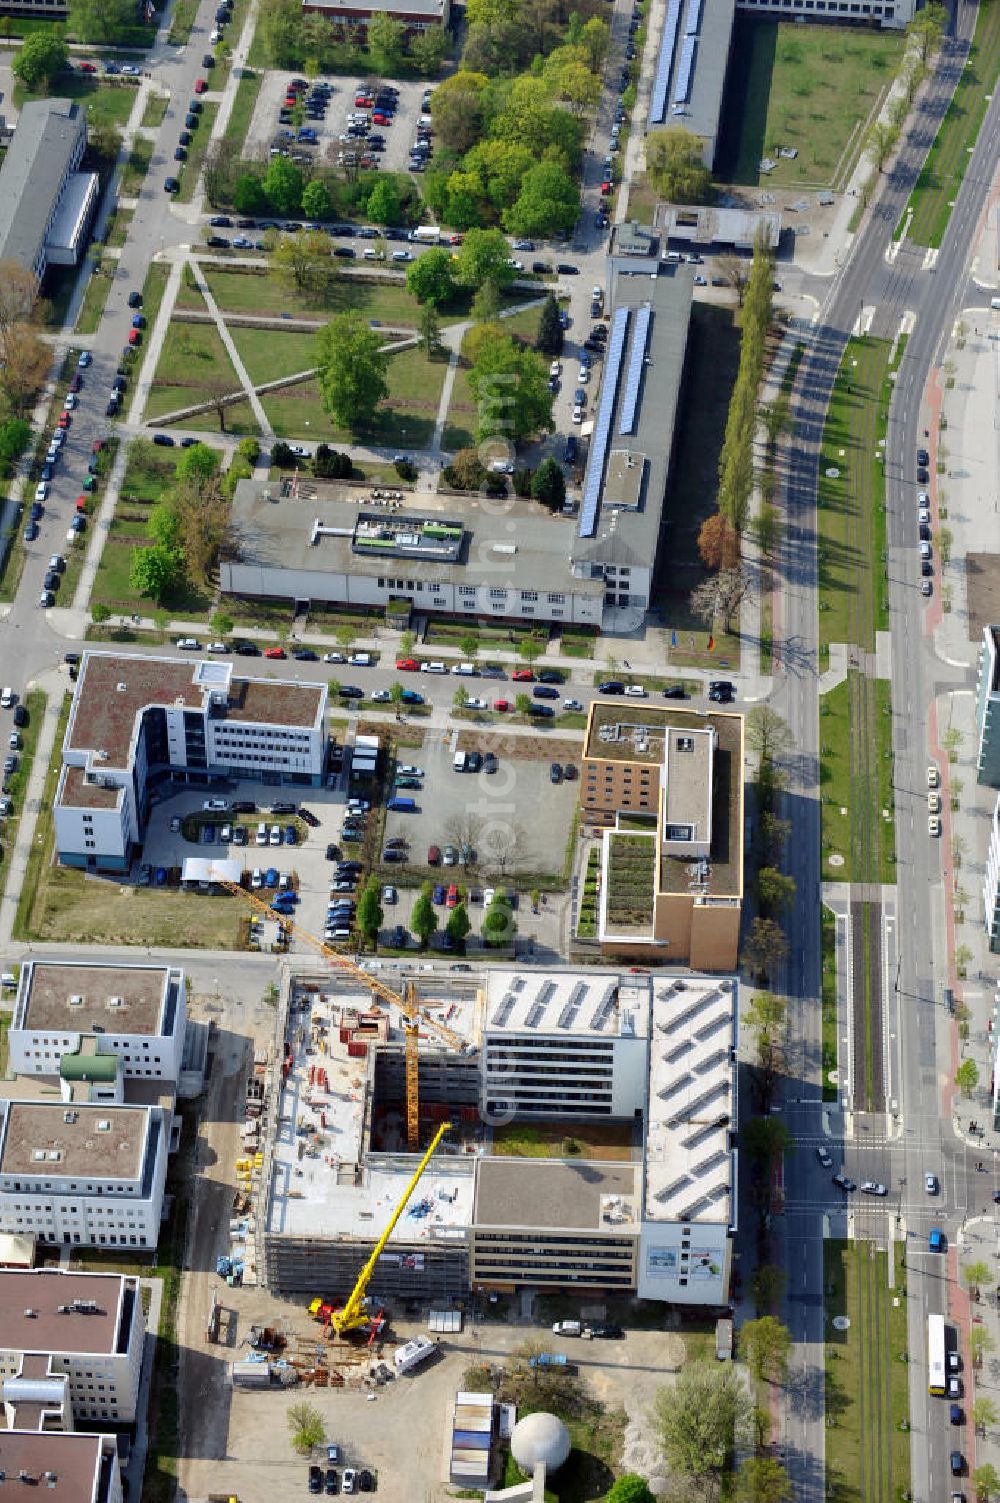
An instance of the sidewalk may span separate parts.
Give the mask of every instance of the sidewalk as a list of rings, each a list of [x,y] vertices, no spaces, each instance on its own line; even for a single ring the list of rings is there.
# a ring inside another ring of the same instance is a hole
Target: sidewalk
[[[11,941],[18,900],[23,886],[28,859],[33,844],[37,817],[40,810],[46,775],[52,756],[63,697],[69,682],[54,668],[28,685],[28,689],[43,688],[48,697],[43,723],[36,747],[15,845],[9,852],[5,886],[0,908],[0,948],[6,949]]]

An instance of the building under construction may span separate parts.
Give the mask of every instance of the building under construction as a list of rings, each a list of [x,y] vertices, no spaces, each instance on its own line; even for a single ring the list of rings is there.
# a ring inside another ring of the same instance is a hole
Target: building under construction
[[[409,1131],[404,1016],[347,974],[286,979],[277,1011],[256,1232],[256,1264],[269,1288],[330,1299],[345,1298],[396,1209],[423,1153],[444,1121],[451,1124],[415,1188],[379,1262],[369,1290],[372,1302],[464,1297],[474,1290],[546,1287],[615,1290],[675,1302],[717,1306],[728,1299],[730,1249],[735,1223],[735,1053],[738,1026],[737,983],[732,978],[659,976],[618,971],[487,971],[415,973],[419,989],[418,1143]]]

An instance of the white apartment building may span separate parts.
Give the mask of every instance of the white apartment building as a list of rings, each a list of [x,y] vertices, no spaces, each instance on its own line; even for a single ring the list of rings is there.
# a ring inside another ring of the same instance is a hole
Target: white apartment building
[[[145,1321],[138,1279],[118,1274],[99,1274],[53,1269],[0,1271],[0,1375],[5,1403],[16,1406],[31,1384],[66,1379],[71,1414],[69,1428],[91,1428],[96,1424],[131,1424],[135,1421],[144,1347]]]
[[[55,801],[56,846],[61,863],[90,870],[126,871],[139,848],[149,811],[159,789],[180,782],[207,787],[222,780],[252,779],[275,785],[320,786],[325,770],[327,745],[325,721],[328,692],[327,684],[234,677],[233,664],[217,660],[185,660],[85,653],[63,744],[63,764]]]
[[[59,1075],[61,1063],[84,1053],[85,1041],[89,1056],[113,1056],[124,1078],[176,1082],[180,1075],[186,1028],[186,983],[182,969],[164,965],[109,965],[76,961],[28,961],[22,965],[9,1040],[10,1064],[16,1075]]]
[[[46,1503],[122,1503],[123,1491],[115,1436],[107,1435],[49,1431],[33,1424],[30,1428],[0,1429],[0,1471],[4,1478],[4,1489],[12,1494],[33,1488],[44,1492]]]
[[[1,1100],[0,1105],[0,1232],[34,1235],[43,1242],[121,1248],[154,1248],[159,1236],[168,1151],[168,1131],[164,1113],[159,1107],[65,1101],[59,1104],[40,1101]]]

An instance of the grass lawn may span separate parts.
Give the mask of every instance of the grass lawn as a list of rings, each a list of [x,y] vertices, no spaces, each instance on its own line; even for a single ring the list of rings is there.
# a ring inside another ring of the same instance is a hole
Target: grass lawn
[[[16,81],[13,91],[13,101],[19,110],[26,101],[56,96],[80,102],[86,106],[88,125],[92,130],[108,126],[123,127],[129,118],[137,93],[136,87],[119,80],[95,80],[92,76],[75,73],[60,76],[58,83],[48,93],[29,90]]]
[[[389,364],[389,396],[386,404],[378,410],[369,439],[374,443],[415,448],[425,447],[432,436],[447,364],[444,360],[429,361],[420,349],[407,349],[392,357]],[[305,438],[323,436],[330,442],[349,442],[353,437],[348,431],[334,426],[322,404],[318,382],[312,381],[261,397],[262,403],[276,434],[283,438]]]
[[[879,439],[885,436],[888,405],[890,344],[866,337],[849,341],[832,393],[824,430],[818,489],[820,643],[847,642],[871,652],[875,646],[875,631],[887,626],[887,595],[883,557],[885,543],[884,477],[877,455]]]
[[[10,865],[10,857],[16,843],[20,818],[25,806],[27,787],[48,698],[43,691],[35,690],[27,694],[24,701],[29,717],[28,725],[21,731],[22,750],[20,754],[18,770],[8,778],[9,792],[14,801],[14,813],[3,821],[3,861],[0,865],[0,895],[4,892]]]
[[[189,39],[198,8],[197,0],[177,0],[172,17],[168,40],[172,46],[183,46]]]
[[[493,1131],[493,1151],[500,1156],[547,1158],[578,1158],[629,1161],[632,1157],[632,1132],[627,1124],[599,1124],[574,1122],[568,1123],[551,1123],[540,1125],[512,1125],[499,1127]]]
[[[100,323],[118,264],[117,259],[110,259],[106,262],[102,261],[93,267],[84,294],[76,324],[75,331],[80,334],[90,334],[95,332]]]
[[[827,1423],[831,1428],[827,1446],[826,1494],[842,1503],[863,1498],[874,1503],[891,1503],[908,1495],[910,1480],[905,1243],[890,1241],[890,1255],[866,1241],[827,1240],[824,1244],[824,1283],[826,1291],[825,1374]],[[836,1330],[833,1319],[844,1314],[850,1322],[847,1331]],[[888,1255],[893,1257],[894,1289],[888,1284]]]
[[[888,681],[871,679],[852,669],[846,681],[820,698],[820,738],[821,836],[824,876],[827,880],[892,883],[896,879],[895,862],[894,796],[892,787],[891,686]],[[872,742],[867,759],[851,756],[862,727]],[[829,857],[835,854],[843,856],[843,865],[831,866]]]
[[[260,436],[260,428],[246,399],[241,399],[225,408],[225,431],[243,436]],[[209,434],[221,432],[217,412],[213,409],[184,419],[184,427]]]
[[[134,139],[132,148],[123,170],[120,185],[120,197],[127,198],[138,196],[150,164],[154,144],[146,138],[139,137]]]
[[[905,43],[901,33],[857,30],[738,17],[733,50],[734,65],[727,130],[720,158],[720,177],[739,183],[772,187],[843,186],[860,152],[867,124],[891,83]],[[778,163],[771,173],[760,173],[759,162],[766,156]],[[794,160],[776,156],[780,148],[797,151]]]
[[[170,270],[166,265],[152,264],[148,268],[142,291],[142,310],[145,315],[148,330],[153,327],[160,308],[169,278]]]
[[[316,336],[307,333],[279,332],[267,329],[236,326],[230,329],[233,340],[250,377],[255,384],[261,384],[313,368],[317,362]]]
[[[416,328],[420,304],[407,291],[402,281],[380,283],[363,281],[359,278],[342,277],[334,282],[325,298],[306,297],[272,271],[256,274],[229,270],[215,266],[204,266],[203,271],[210,290],[220,309],[227,312],[279,316],[283,314],[319,318],[339,312],[350,311],[384,323]]]
[[[129,498],[155,503],[169,489],[175,478],[177,451],[160,448],[147,439],[137,438],[130,446],[126,468],[121,488],[121,496],[127,505]]]
[[[168,102],[167,98],[162,96],[149,95],[141,122],[142,127],[157,128],[165,118]]]
[[[838,1086],[829,1076],[837,1069],[839,1055],[837,1030],[836,983],[836,922],[834,911],[822,904],[821,910],[822,1002],[822,1091],[824,1100],[832,1101],[838,1099]]]
[[[137,594],[130,581],[131,558],[133,547],[146,539],[148,535],[145,521],[128,519],[116,516],[112,521],[102,553],[91,594],[91,602],[107,605],[115,614],[152,615],[157,608],[150,599]],[[175,616],[197,616],[206,612],[211,602],[210,596],[183,579],[161,602],[161,608]]]
[[[262,82],[263,74],[245,68],[238,84],[229,121],[225,133],[227,139],[233,140],[242,149]]]
[[[992,5],[980,5],[977,10],[976,29],[963,72],[896,230],[897,239],[905,230],[916,244],[935,248],[941,245],[950,215],[952,205],[962,181],[1000,70],[1000,9]],[[907,228],[906,221],[909,213],[913,216]]]
[[[198,117],[198,125],[192,133],[192,143],[187,149],[187,161],[176,164],[180,187],[175,197],[178,202],[190,202],[196,190],[201,169],[208,147],[219,106],[218,103],[206,103]],[[180,4],[184,4],[187,0],[180,0]]]
[[[147,421],[168,412],[207,399],[220,379],[225,382],[227,390],[239,391],[240,383],[216,326],[171,322],[166,335],[144,414]],[[214,411],[206,415],[217,427],[217,421]]]

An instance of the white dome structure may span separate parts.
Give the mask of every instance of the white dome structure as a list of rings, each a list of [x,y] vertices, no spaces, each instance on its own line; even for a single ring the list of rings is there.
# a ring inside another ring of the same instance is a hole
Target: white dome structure
[[[572,1447],[566,1425],[554,1415],[546,1412],[535,1412],[517,1422],[511,1435],[511,1448],[514,1459],[521,1468],[529,1474],[533,1473],[536,1463],[543,1462],[547,1472],[555,1472],[566,1460]]]

